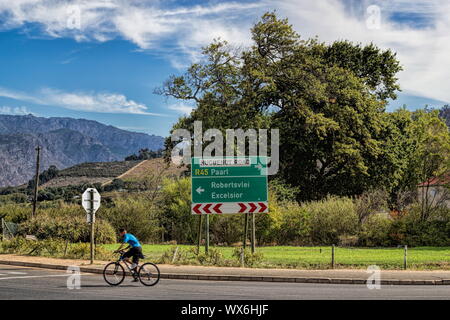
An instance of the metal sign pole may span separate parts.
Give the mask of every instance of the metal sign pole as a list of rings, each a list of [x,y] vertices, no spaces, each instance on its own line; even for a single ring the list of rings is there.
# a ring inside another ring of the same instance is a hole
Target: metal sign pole
[[[206,237],[205,242],[205,253],[207,254],[209,251],[209,215],[206,215],[206,232],[205,239]]]
[[[90,233],[90,264],[93,264],[94,262],[95,253],[94,250],[94,220],[95,222],[94,213],[94,191],[92,188],[89,193],[90,193],[90,214],[91,218],[90,225],[91,228]]]
[[[252,228],[251,235],[251,251],[253,255],[255,252],[255,213],[252,213],[252,225],[251,230]]]
[[[248,227],[248,213],[245,213],[244,224],[244,232],[243,247],[245,251],[246,248],[247,241]]]

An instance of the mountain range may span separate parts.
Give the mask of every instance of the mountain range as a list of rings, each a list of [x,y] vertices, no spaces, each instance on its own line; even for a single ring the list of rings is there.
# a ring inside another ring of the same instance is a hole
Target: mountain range
[[[127,156],[137,153],[139,149],[146,148],[156,150],[163,148],[164,138],[159,136],[142,133],[131,132],[90,120],[67,118],[46,118],[29,115],[22,116],[10,115],[0,115],[0,187],[21,185],[33,177],[35,169],[36,155],[36,146],[41,146],[41,161],[40,172],[46,169],[51,165],[55,165],[59,170],[84,162],[105,162],[122,160]]]

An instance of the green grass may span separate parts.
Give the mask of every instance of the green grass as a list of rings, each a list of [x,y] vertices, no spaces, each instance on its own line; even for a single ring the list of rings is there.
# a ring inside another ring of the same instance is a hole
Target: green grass
[[[303,247],[275,246],[273,247],[258,247],[257,251],[263,253],[263,260],[259,267],[293,268],[316,269],[325,269],[330,268],[331,258],[331,247]],[[376,265],[384,269],[403,269],[403,264],[404,252],[403,248],[345,248],[337,247],[335,251],[335,258],[336,268],[366,268],[370,265]],[[435,270],[439,269],[450,270],[450,247],[418,247],[408,249],[408,269],[425,270]],[[164,253],[174,247],[173,245],[143,245],[143,251],[148,260],[158,261]],[[220,251],[225,259],[232,260],[233,247],[213,247]],[[119,246],[117,245],[104,245],[108,250],[114,250]],[[178,245],[179,249],[188,249],[196,246]]]

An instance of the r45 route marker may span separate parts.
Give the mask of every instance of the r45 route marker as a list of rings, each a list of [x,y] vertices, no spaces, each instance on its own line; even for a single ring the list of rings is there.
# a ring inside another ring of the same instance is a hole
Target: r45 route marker
[[[254,157],[243,157],[205,158],[193,157],[191,161],[192,213],[196,215],[221,214],[256,213],[268,213],[268,209],[267,157]]]

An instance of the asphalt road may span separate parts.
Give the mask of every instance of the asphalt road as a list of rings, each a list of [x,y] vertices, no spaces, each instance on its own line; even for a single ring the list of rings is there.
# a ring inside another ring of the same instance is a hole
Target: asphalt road
[[[81,274],[80,289],[68,289],[67,282],[69,274],[64,271],[17,267],[0,265],[0,300],[29,299],[81,300],[112,299],[197,300],[238,300],[242,299],[299,300],[322,299],[340,300],[344,299],[357,300],[380,299],[398,300],[413,299],[429,299],[450,300],[450,286],[382,286],[380,290],[369,290],[365,285],[344,285],[248,282],[175,280],[162,279],[155,287],[145,287],[138,283],[132,283],[128,276],[120,287],[111,287],[105,283],[101,274]]]

